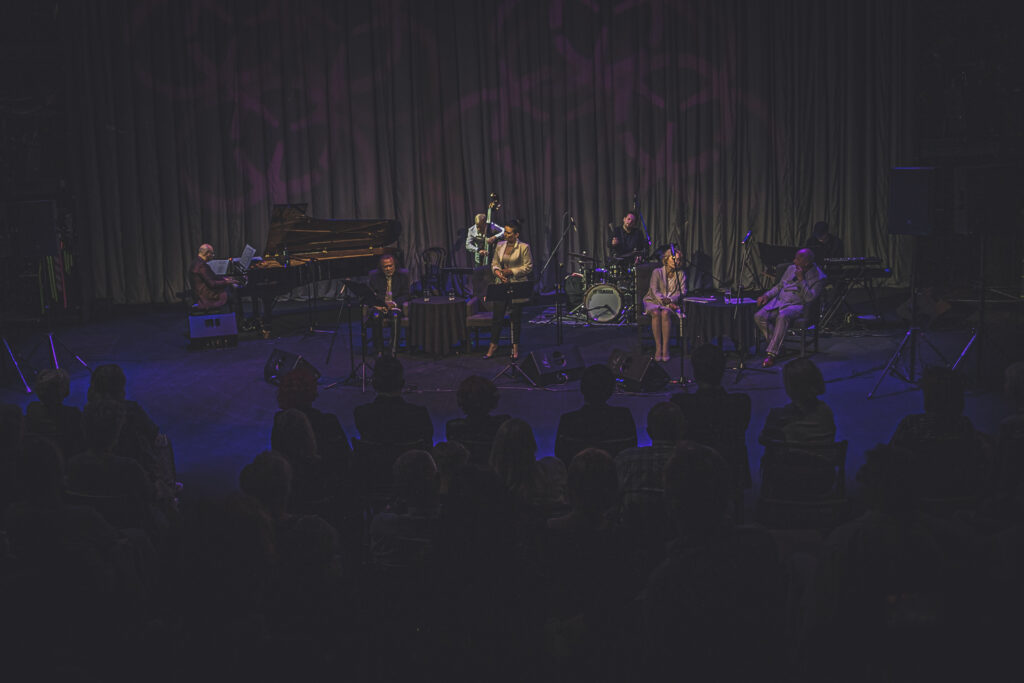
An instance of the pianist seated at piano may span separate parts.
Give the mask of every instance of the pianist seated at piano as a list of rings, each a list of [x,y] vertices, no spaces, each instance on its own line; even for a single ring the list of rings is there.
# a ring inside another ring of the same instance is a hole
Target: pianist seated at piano
[[[806,240],[805,247],[812,249],[817,258],[820,262],[824,263],[829,259],[840,258],[844,256],[844,248],[842,240],[836,236],[830,233],[828,224],[824,221],[818,221],[813,227],[811,236]]]
[[[365,323],[371,329],[374,348],[379,357],[385,350],[383,342],[383,325],[386,320],[391,329],[390,354],[394,355],[397,349],[398,334],[403,314],[402,304],[410,299],[410,290],[411,284],[408,272],[397,268],[395,256],[386,254],[379,258],[379,267],[369,273],[369,286],[383,303],[383,305],[369,307]]]
[[[193,308],[200,310],[211,310],[224,307],[231,298],[233,308],[237,308],[238,299],[234,294],[234,287],[239,284],[234,278],[217,275],[207,262],[214,257],[214,247],[208,243],[200,246],[197,256],[190,266],[189,278],[194,300]]]

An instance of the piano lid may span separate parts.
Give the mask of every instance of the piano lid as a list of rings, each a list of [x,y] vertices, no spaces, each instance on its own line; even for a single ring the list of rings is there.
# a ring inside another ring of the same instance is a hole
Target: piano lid
[[[386,246],[396,241],[401,231],[400,222],[394,219],[326,219],[309,217],[305,212],[306,204],[282,204],[273,206],[269,232],[263,255],[267,259],[278,257],[287,249],[289,256],[298,258],[349,250],[362,250]]]

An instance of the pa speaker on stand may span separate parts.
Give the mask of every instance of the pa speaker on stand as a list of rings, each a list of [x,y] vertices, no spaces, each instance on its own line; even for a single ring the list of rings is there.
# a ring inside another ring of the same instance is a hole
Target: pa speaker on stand
[[[617,379],[622,380],[625,388],[632,392],[653,392],[662,389],[670,380],[668,373],[648,354],[624,351],[616,348],[610,355],[608,365]]]

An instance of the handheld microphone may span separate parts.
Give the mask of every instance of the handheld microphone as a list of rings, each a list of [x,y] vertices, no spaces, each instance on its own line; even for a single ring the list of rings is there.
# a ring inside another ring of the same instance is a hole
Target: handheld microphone
[[[752,235],[752,230],[749,230],[741,242],[741,246],[745,246],[750,239]]]

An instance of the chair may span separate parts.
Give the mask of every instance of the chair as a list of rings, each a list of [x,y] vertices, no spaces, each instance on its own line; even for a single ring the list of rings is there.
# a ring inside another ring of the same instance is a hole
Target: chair
[[[492,322],[492,311],[491,304],[483,300],[488,286],[492,282],[491,270],[489,266],[482,266],[475,269],[471,277],[472,296],[466,301],[467,311],[466,323],[467,335],[471,330],[473,334],[473,349],[479,348],[479,334],[481,329],[489,330]]]
[[[790,528],[813,529],[825,532],[843,522],[848,506],[845,485],[845,466],[848,444],[846,440],[823,445],[769,440],[763,439],[765,451],[761,461],[761,490],[756,506],[756,515],[759,522],[770,528]]]
[[[625,449],[638,446],[636,436],[618,439],[603,440],[588,438],[581,438],[559,434],[557,434],[554,452],[568,467],[575,455],[585,448],[597,448],[608,452],[613,458]]]
[[[63,493],[66,504],[91,508],[97,512],[112,526],[119,529],[128,528],[143,528],[147,516],[146,511],[140,502],[134,497],[127,495],[106,495],[67,490]]]
[[[448,252],[442,247],[429,247],[423,251],[421,256],[422,260],[421,283],[424,292],[429,291],[434,294],[442,294],[444,286],[442,268],[447,262]]]
[[[635,307],[635,315],[637,326],[638,344],[641,350],[643,348],[644,336],[645,331],[651,333],[651,340],[653,338],[651,317],[644,313],[644,306],[643,299],[646,295],[650,287],[650,282],[653,272],[659,265],[652,263],[642,263],[636,266],[636,280],[635,301],[631,302]],[[676,341],[679,348],[683,347],[683,335],[679,333],[678,319],[673,327],[676,331]]]

